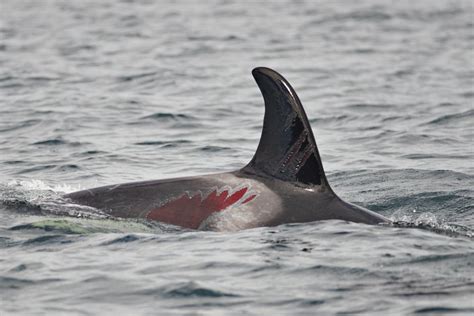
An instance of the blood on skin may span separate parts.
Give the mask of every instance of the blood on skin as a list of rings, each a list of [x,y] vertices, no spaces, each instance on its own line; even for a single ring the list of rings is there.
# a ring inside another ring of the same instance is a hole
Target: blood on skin
[[[221,211],[238,203],[243,204],[250,202],[257,196],[252,193],[243,199],[249,188],[245,187],[229,195],[229,190],[224,190],[218,193],[218,190],[212,191],[203,200],[201,193],[197,193],[191,196],[185,193],[178,198],[170,201],[163,205],[150,211],[146,216],[147,219],[160,221],[188,228],[197,229],[201,223],[205,219],[215,212]]]

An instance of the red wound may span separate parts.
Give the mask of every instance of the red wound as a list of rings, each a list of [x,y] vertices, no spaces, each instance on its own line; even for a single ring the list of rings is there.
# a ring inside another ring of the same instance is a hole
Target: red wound
[[[185,193],[178,198],[150,211],[145,218],[155,220],[193,229],[197,229],[201,223],[205,219],[215,212],[220,211],[239,203],[244,204],[249,202],[255,198],[255,194],[249,195],[242,201],[249,188],[245,187],[229,195],[228,190],[223,190],[219,194],[217,190],[210,192],[203,200],[200,193],[196,193],[192,197]]]

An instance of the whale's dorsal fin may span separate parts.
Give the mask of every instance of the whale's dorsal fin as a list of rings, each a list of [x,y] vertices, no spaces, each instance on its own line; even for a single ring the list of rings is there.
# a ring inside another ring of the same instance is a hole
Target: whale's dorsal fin
[[[265,104],[265,113],[262,134],[257,150],[253,158],[243,171],[267,175],[282,180],[305,186],[321,186],[328,189],[330,188],[326,178],[313,134],[300,100],[291,86],[283,77],[272,69],[260,67],[254,69],[252,73],[262,93]]]

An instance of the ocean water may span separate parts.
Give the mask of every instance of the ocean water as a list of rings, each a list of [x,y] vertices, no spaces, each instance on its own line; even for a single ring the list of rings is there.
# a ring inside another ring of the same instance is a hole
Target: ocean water
[[[473,5],[471,1],[230,1],[65,1],[1,0],[0,9],[0,315],[321,315],[344,314],[385,315],[472,315],[474,311],[474,158],[473,146],[474,106],[474,50]],[[229,233],[195,232],[160,223],[112,218],[94,209],[68,204],[59,197],[66,192],[107,184],[236,170],[249,162],[257,146],[263,118],[263,100],[249,72],[256,66],[272,67],[284,75],[297,91],[309,117],[330,183],[341,197],[392,218],[396,226],[373,226],[337,221],[294,224]]]

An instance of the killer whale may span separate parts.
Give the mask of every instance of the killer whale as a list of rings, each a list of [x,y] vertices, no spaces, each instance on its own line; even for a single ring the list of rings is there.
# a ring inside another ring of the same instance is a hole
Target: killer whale
[[[336,219],[371,224],[388,223],[388,219],[377,213],[344,201],[333,191],[326,177],[310,124],[299,99],[291,85],[277,72],[269,68],[259,67],[251,71],[264,99],[265,107],[263,127],[260,142],[252,160],[244,167],[237,171],[199,176],[118,184],[74,192],[66,195],[72,202],[97,208],[113,216],[123,218],[144,218],[193,229],[223,231],[233,231],[264,226],[274,226],[286,223],[297,223],[331,219]]]

